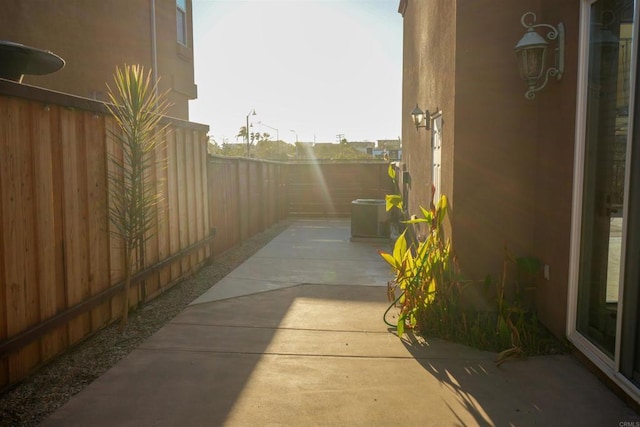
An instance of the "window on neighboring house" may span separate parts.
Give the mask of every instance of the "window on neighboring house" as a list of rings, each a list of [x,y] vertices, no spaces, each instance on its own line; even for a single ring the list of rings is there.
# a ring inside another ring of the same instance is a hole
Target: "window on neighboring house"
[[[184,46],[188,46],[187,27],[187,9],[186,0],[176,0],[177,10],[176,9],[177,23],[177,41]]]

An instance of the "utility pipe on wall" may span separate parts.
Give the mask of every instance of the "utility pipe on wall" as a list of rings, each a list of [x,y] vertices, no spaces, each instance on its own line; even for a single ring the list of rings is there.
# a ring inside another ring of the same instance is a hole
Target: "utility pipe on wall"
[[[151,39],[152,67],[153,79],[155,87],[155,92],[156,100],[158,97],[158,89],[157,85],[158,81],[157,60],[157,44],[156,25],[156,21],[155,0],[150,0],[151,16]]]

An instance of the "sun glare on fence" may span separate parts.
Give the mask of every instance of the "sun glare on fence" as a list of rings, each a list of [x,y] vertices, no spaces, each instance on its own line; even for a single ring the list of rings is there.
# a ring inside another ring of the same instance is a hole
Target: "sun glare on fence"
[[[323,174],[322,170],[321,170],[313,151],[309,145],[302,145],[305,152],[305,158],[312,160],[311,166],[313,174],[316,178],[320,186],[321,195],[325,203],[325,206],[329,206],[329,213],[335,213],[336,211],[334,204]]]

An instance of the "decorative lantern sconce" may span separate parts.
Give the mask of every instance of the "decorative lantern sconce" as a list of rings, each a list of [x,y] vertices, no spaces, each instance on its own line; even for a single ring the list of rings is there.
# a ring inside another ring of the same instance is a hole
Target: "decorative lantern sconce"
[[[421,126],[427,129],[425,130],[430,130],[430,126],[431,116],[429,110],[423,111],[419,107],[417,103],[416,106],[412,111],[411,114],[413,121],[417,131]]]
[[[537,92],[543,89],[546,85],[550,76],[561,80],[564,70],[564,47],[565,31],[563,22],[558,23],[557,28],[547,24],[535,24],[536,20],[536,15],[532,12],[527,12],[521,16],[521,24],[528,30],[516,45],[514,49],[516,55],[518,59],[518,64],[521,77],[526,80],[529,88],[525,95],[526,99],[533,100]],[[556,41],[557,45],[555,52],[555,66],[546,68],[546,63],[547,49],[550,43],[546,40],[552,41]],[[544,27],[549,29],[545,39],[534,29]],[[544,74],[544,79],[541,84],[538,83]],[[531,17],[531,21],[528,21],[528,17]]]

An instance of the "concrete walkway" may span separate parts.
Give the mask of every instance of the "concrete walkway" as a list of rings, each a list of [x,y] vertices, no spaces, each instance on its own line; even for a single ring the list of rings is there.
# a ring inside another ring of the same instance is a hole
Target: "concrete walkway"
[[[439,340],[412,343],[398,339],[384,324],[381,317],[387,306],[385,286],[390,273],[376,253],[383,243],[350,242],[350,224],[344,220],[299,220],[216,285],[142,345],[61,408],[43,424],[47,426],[447,426],[487,425],[504,426],[618,426],[625,422],[640,422],[640,418],[571,356],[538,357],[494,367],[495,355]]]

